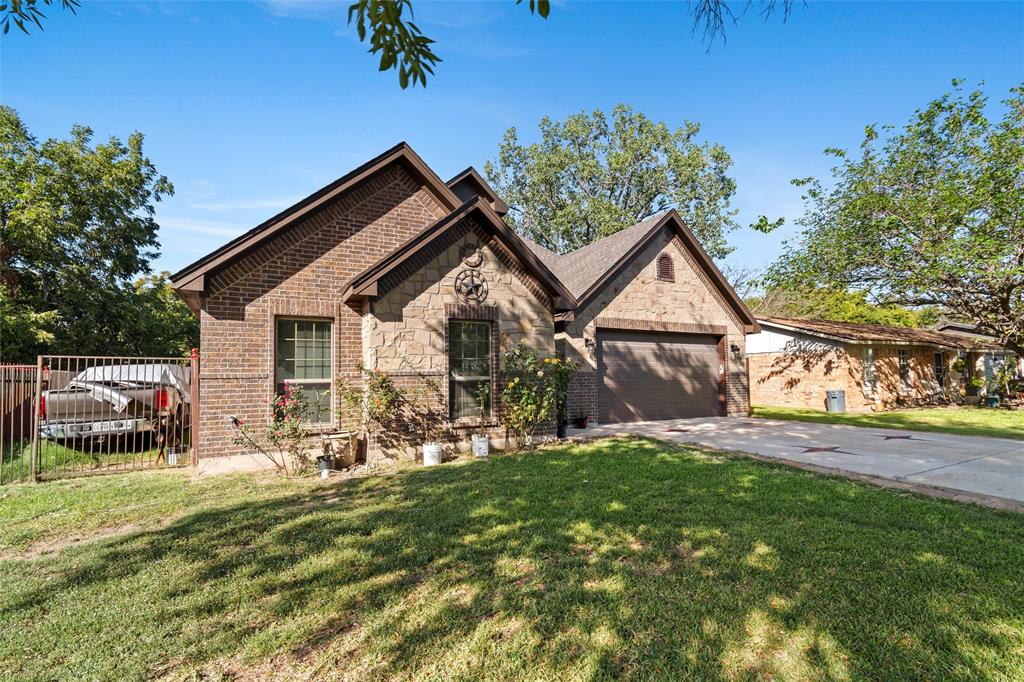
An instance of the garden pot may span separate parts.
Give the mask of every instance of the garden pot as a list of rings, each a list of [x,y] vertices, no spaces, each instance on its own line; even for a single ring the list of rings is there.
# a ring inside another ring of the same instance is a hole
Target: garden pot
[[[991,407],[998,407],[1000,403],[1000,397],[997,395],[990,395],[985,397],[985,402],[986,406]]]
[[[322,472],[332,470],[332,460],[331,456],[327,455],[322,455],[317,457],[317,463],[318,471]]]
[[[489,455],[489,435],[485,433],[481,434],[472,434],[472,452],[475,457],[485,457]]]
[[[441,464],[442,460],[442,446],[438,443],[426,443],[422,445],[423,461],[424,466],[435,466]]]
[[[575,428],[582,429],[586,429],[588,421],[588,417],[582,417],[574,420],[573,424]]]

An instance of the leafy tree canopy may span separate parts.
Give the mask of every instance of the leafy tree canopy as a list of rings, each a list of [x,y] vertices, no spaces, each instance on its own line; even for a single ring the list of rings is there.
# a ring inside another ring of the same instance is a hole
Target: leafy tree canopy
[[[41,142],[31,136],[13,108],[0,106],[0,308],[4,314],[0,327],[0,354],[4,361],[29,361],[38,353],[110,354],[179,353],[188,342],[181,315],[188,309],[173,297],[163,277],[134,282],[149,270],[149,263],[156,254],[158,226],[153,217],[154,203],[174,190],[143,153],[143,135],[134,132],[125,143],[115,138],[94,145],[90,128],[75,125],[68,139],[51,139]],[[156,330],[158,320],[168,325]]]
[[[938,311],[934,308],[913,309],[893,304],[876,305],[871,302],[866,291],[851,291],[821,288],[801,290],[775,288],[744,298],[745,302],[755,315],[817,319],[907,327],[930,327],[938,321]]]
[[[987,98],[978,90],[965,95],[958,80],[953,90],[920,109],[903,128],[868,126],[858,154],[836,149],[826,151],[838,160],[829,187],[812,178],[795,182],[806,188],[802,235],[769,270],[768,279],[772,285],[799,289],[825,282],[835,286],[865,289],[876,302],[915,306],[937,306],[954,318],[966,320],[1024,355],[1024,87],[1012,88],[1000,121],[986,117]]]
[[[540,121],[540,142],[521,145],[515,127],[505,131],[497,157],[485,164],[485,174],[511,209],[507,218],[520,233],[554,252],[565,253],[629,226],[659,211],[676,207],[712,257],[721,257],[730,252],[725,235],[736,227],[730,202],[737,185],[727,173],[732,162],[722,145],[695,142],[701,126],[689,121],[674,131],[666,123],[653,121],[624,104],[618,104],[609,119],[601,110],[577,113],[560,122],[546,117]]]

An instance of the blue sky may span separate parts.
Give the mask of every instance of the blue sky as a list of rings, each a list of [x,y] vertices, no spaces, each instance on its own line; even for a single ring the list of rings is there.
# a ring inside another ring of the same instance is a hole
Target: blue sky
[[[983,87],[996,102],[1024,78],[1024,2],[814,2],[795,8],[787,24],[777,16],[764,21],[753,12],[711,48],[692,34],[684,2],[558,2],[544,21],[511,1],[446,3],[415,0],[417,24],[434,39],[443,61],[426,89],[400,91],[394,73],[380,73],[345,21],[345,1],[86,3],[75,16],[51,9],[45,32],[27,36],[11,33],[0,42],[0,100],[16,108],[37,137],[63,136],[75,122],[92,126],[99,137],[144,131],[148,154],[175,185],[176,194],[158,205],[162,253],[154,268],[175,271],[402,139],[408,141],[443,178],[494,156],[502,131],[514,125],[524,140],[533,140],[538,119],[624,103],[675,126],[687,119],[702,123],[702,139],[722,143],[733,157],[741,224],[748,224],[760,214],[787,218],[787,227],[768,236],[744,229],[732,234],[732,263],[758,267],[774,259],[801,212],[800,194],[788,183],[792,178],[826,174],[830,166],[821,149],[857,146],[867,122],[904,122],[917,107],[948,90],[953,76]]]

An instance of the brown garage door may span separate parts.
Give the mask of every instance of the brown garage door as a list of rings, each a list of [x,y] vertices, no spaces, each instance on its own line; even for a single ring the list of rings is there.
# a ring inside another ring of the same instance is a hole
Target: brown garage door
[[[614,331],[598,331],[599,403],[599,421],[609,423],[721,415],[718,337],[709,335]]]

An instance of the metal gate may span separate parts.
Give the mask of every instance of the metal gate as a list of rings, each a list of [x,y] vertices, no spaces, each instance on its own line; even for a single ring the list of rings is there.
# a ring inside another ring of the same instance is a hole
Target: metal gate
[[[199,357],[195,350],[191,357],[38,356],[37,365],[0,365],[0,483],[58,478],[66,476],[179,466],[190,463],[198,413]]]

